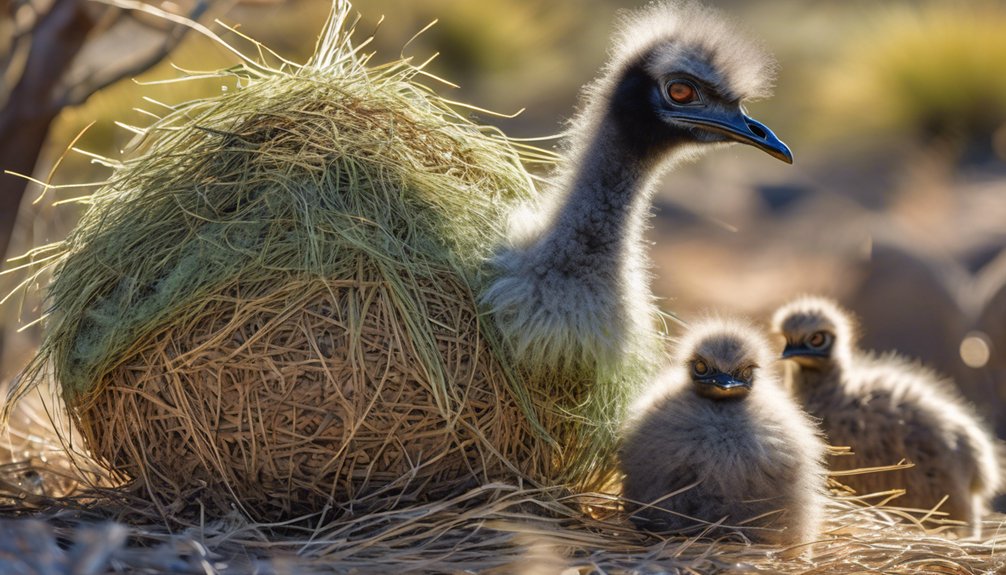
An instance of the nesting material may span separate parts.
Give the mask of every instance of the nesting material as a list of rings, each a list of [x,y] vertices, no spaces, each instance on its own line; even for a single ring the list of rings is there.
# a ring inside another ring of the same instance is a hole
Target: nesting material
[[[940,511],[874,506],[890,499],[890,494],[829,498],[823,532],[815,544],[786,549],[773,545],[748,544],[741,532],[713,538],[704,532],[691,536],[658,537],[635,528],[624,515],[618,498],[593,494],[572,497],[563,489],[543,490],[497,484],[475,488],[459,496],[381,513],[361,514],[331,523],[257,524],[235,513],[218,519],[198,517],[189,522],[165,524],[162,515],[147,503],[116,490],[69,494],[47,480],[29,492],[16,488],[26,468],[0,458],[0,528],[7,553],[0,555],[0,572],[15,572],[51,555],[25,554],[23,549],[45,547],[61,558],[85,550],[95,571],[152,572],[202,571],[209,561],[235,571],[327,573],[367,572],[508,573],[604,572],[613,574],[664,573],[774,573],[798,575],[857,574],[866,572],[974,574],[999,573],[1006,567],[1006,515],[986,515],[983,539],[960,539],[947,532],[954,524]],[[57,459],[65,453],[53,431],[33,420],[29,442],[20,444],[28,453],[49,454],[28,467],[48,478],[67,476]],[[121,532],[121,526],[110,525],[109,518],[129,518],[127,541],[106,537]],[[31,410],[31,401],[19,403],[19,415]],[[14,417],[12,433],[19,433],[20,417]],[[587,517],[580,510],[589,505],[595,516]],[[25,515],[44,520],[44,527]],[[111,566],[100,563],[104,555]]]
[[[204,298],[199,316],[156,335],[102,379],[102,391],[89,403],[75,406],[88,445],[124,476],[141,478],[159,494],[181,493],[200,483],[210,486],[207,497],[221,497],[219,508],[232,500],[254,516],[285,516],[319,508],[329,499],[366,508],[378,494],[416,493],[434,499],[479,482],[538,475],[548,470],[547,451],[534,443],[534,435],[479,331],[472,307],[457,305],[470,295],[454,278],[444,276],[408,295],[422,299],[446,380],[451,383],[447,397],[438,398],[391,288],[363,266],[355,279],[293,281],[259,296],[244,293],[237,283],[225,294]]]
[[[236,518],[194,524],[186,528],[170,529],[157,520],[127,526],[128,539],[116,539],[124,527],[109,523],[107,514],[90,508],[45,516],[43,524],[34,520],[0,520],[0,551],[0,569],[19,574],[43,559],[55,559],[62,564],[79,565],[82,551],[95,572],[201,573],[209,562],[239,573],[580,573],[597,572],[609,574],[676,573],[831,575],[940,573],[950,575],[1001,573],[1006,565],[1001,515],[992,519],[983,540],[954,539],[934,530],[931,514],[871,507],[855,501],[835,500],[828,503],[829,521],[818,543],[791,548],[748,544],[740,534],[723,537],[658,537],[638,530],[614,515],[598,521],[572,511],[577,499],[557,500],[558,493],[497,486],[491,496],[484,487],[449,500],[420,504],[411,509],[361,515],[342,522],[284,530],[273,525],[254,525]],[[540,506],[546,513],[527,513],[532,506]],[[45,554],[24,553],[25,549],[41,549]]]
[[[574,484],[585,488],[609,478],[612,440],[630,375],[598,376],[585,369],[554,373],[541,366],[517,366],[480,316],[476,303],[487,259],[503,237],[504,216],[535,193],[516,148],[499,133],[474,125],[416,81],[421,69],[402,61],[376,67],[349,42],[348,4],[337,3],[314,58],[304,67],[285,62],[272,68],[252,59],[218,76],[237,81],[238,87],[216,98],[179,105],[152,126],[103,187],[85,201],[91,206],[67,240],[35,252],[53,272],[44,345],[13,393],[20,395],[52,374],[88,449],[115,475],[171,511],[195,502],[220,509],[240,508],[253,518],[269,520],[318,511],[328,504],[357,511],[443,497],[467,487],[494,481]]]

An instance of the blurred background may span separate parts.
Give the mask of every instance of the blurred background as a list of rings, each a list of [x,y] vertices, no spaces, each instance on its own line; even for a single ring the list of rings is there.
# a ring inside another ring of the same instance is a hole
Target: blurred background
[[[864,347],[904,352],[951,376],[1002,436],[1006,438],[1006,2],[986,1],[778,0],[758,3],[722,0],[715,3],[747,26],[779,58],[780,70],[775,97],[748,105],[750,114],[770,126],[795,151],[796,163],[790,167],[743,145],[717,150],[665,177],[650,230],[655,288],[665,309],[686,320],[709,310],[742,313],[764,321],[781,302],[804,292],[835,296],[860,315]],[[99,182],[109,170],[88,155],[66,151],[72,144],[98,156],[115,157],[134,135],[128,128],[148,121],[142,110],[221,93],[221,80],[141,85],[182,76],[182,71],[214,70],[234,63],[233,56],[198,35],[106,5],[70,0],[0,0],[0,168],[59,184]],[[403,50],[421,60],[440,52],[429,70],[460,87],[434,86],[445,96],[515,117],[478,116],[518,138],[557,134],[574,109],[579,89],[602,65],[616,12],[643,2],[586,0],[360,0],[360,37],[376,32],[376,62],[397,59],[412,36],[436,18],[440,21]],[[329,7],[325,0],[176,1],[150,3],[159,10],[197,17],[230,41],[242,40],[213,22],[216,18],[259,40],[293,61],[306,60]],[[80,206],[60,202],[89,192],[87,187],[48,190],[10,175],[0,175],[0,250],[9,259],[64,236],[79,215]],[[0,381],[14,377],[40,340],[40,330],[32,324],[41,303],[16,297],[0,308]],[[0,293],[5,294],[26,278],[16,259],[2,264],[10,273],[0,276]]]

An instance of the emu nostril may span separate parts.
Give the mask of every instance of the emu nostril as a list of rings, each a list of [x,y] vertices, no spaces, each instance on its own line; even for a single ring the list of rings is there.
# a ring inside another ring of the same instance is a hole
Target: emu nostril
[[[748,122],[748,127],[750,131],[760,138],[764,139],[767,135],[764,129],[758,125],[753,123]]]

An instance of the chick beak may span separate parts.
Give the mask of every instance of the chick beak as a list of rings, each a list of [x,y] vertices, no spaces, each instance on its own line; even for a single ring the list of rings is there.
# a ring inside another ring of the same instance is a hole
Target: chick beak
[[[827,352],[821,350],[813,349],[805,345],[795,344],[787,344],[784,349],[781,355],[781,359],[814,358],[824,358],[828,357]]]
[[[727,374],[718,373],[708,377],[700,378],[695,380],[696,388],[699,394],[705,397],[716,399],[737,398],[745,396],[751,391],[751,383],[733,377]]]

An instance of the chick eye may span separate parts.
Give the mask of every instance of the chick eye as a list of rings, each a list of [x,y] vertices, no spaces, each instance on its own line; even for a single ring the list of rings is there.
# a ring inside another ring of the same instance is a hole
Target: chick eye
[[[814,349],[821,349],[827,347],[830,343],[832,337],[830,333],[823,331],[819,331],[813,333],[807,340],[807,345]]]
[[[682,82],[671,82],[666,87],[666,92],[669,99],[678,104],[687,104],[695,102],[699,99],[696,89],[690,84]]]
[[[738,374],[739,378],[744,381],[749,381],[753,378],[754,366],[747,366],[741,370]]]
[[[694,374],[698,376],[703,376],[709,373],[709,367],[703,360],[699,359],[700,360],[695,360],[692,364],[692,370]]]

